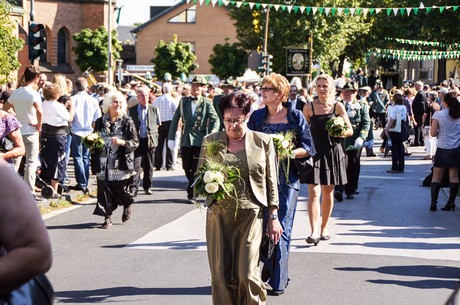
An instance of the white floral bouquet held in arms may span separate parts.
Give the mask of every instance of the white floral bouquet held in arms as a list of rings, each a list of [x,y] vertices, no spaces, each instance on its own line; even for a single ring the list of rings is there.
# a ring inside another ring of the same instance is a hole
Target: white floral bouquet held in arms
[[[216,141],[212,141],[205,144],[204,145],[206,152],[206,158],[201,166],[195,174],[195,180],[193,184],[194,194],[197,197],[205,197],[212,196],[213,201],[217,201],[227,199],[232,199],[236,200],[238,209],[238,199],[236,190],[233,182],[241,178],[239,169],[221,162],[218,160],[225,160],[225,157],[222,153],[225,149],[224,145]]]
[[[290,159],[295,159],[295,155],[292,150],[295,149],[295,145],[294,141],[295,139],[295,135],[294,131],[289,131],[285,133],[279,133],[272,135],[275,148],[278,159],[280,162],[286,178],[286,181],[289,185],[289,177]]]
[[[97,133],[92,133],[82,138],[82,143],[91,151],[102,149],[104,147],[105,143],[101,136]]]
[[[329,134],[333,137],[340,137],[344,135],[344,134],[348,129],[348,127],[343,118],[344,117],[338,116],[334,116],[326,122],[326,129]]]

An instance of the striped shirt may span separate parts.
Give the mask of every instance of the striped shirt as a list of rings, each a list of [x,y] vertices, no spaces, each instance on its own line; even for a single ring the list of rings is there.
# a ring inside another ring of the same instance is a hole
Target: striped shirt
[[[164,94],[156,99],[154,102],[154,106],[158,109],[159,113],[161,113],[161,122],[170,121],[171,121],[178,105],[178,102],[169,94]]]

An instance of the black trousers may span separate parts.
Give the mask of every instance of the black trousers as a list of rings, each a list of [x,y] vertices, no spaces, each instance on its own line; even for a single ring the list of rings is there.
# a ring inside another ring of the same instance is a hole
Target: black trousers
[[[200,152],[201,148],[194,146],[192,147],[181,147],[182,166],[185,172],[185,174],[188,180],[187,196],[190,200],[193,196],[193,190],[192,185],[194,181],[194,176],[197,169]]]
[[[155,148],[148,149],[148,138],[139,138],[139,147],[135,150],[134,155],[134,169],[136,173],[133,177],[132,182],[129,188],[138,188],[140,184],[140,176],[142,172],[144,173],[143,178],[143,188],[148,189],[152,186],[152,182],[154,167]]]
[[[404,171],[405,163],[405,150],[404,145],[402,139],[393,139],[390,132],[390,137],[392,144],[391,148],[392,154],[392,165],[391,169],[394,171]]]
[[[166,169],[171,169],[173,164],[173,156],[172,152],[167,145],[169,129],[171,124],[171,121],[164,121],[166,122],[162,122],[158,129],[159,135],[158,141],[158,145],[156,149],[155,159],[154,162],[154,166],[157,170],[161,169],[163,161],[163,154],[164,146],[166,146]]]
[[[414,140],[414,145],[419,146],[423,146],[424,144],[423,130],[422,121],[420,120],[421,121],[417,121],[417,126],[414,126],[414,133],[415,131]]]

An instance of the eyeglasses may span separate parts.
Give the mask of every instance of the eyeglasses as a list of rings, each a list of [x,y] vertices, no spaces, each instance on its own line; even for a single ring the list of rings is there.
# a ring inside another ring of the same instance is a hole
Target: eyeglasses
[[[245,122],[245,119],[241,119],[242,118],[238,119],[226,119],[222,120],[225,121],[223,122],[229,125],[236,125],[234,124],[238,125],[243,124],[241,123]]]
[[[260,91],[264,91],[277,90],[274,88],[266,87],[262,87],[261,86]]]

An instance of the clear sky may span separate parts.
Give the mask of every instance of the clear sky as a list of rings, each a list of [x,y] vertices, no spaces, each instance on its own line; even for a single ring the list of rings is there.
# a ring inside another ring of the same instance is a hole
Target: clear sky
[[[150,7],[155,5],[160,6],[171,6],[177,4],[181,0],[116,0],[116,6],[119,7],[123,6],[121,10],[120,21],[119,25],[124,25],[131,26],[135,23],[143,23],[149,20],[150,16]],[[117,16],[115,14],[115,19]]]

